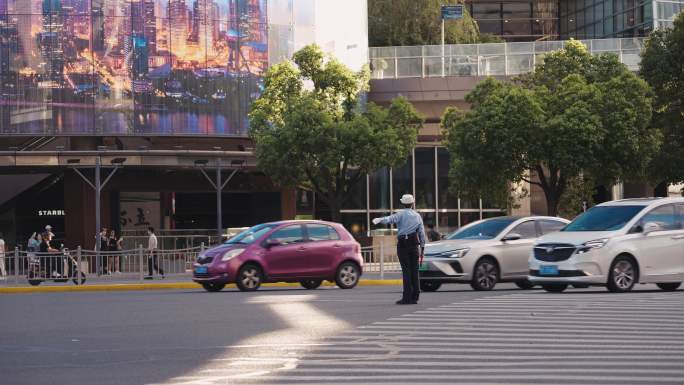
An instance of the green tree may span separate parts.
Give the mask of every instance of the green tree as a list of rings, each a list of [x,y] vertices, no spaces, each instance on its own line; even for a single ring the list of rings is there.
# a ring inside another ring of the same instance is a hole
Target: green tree
[[[675,20],[672,28],[657,30],[652,33],[646,43],[641,62],[641,74],[651,86],[655,92],[653,124],[663,132],[664,139],[662,148],[652,165],[651,172],[656,182],[677,183],[684,183],[684,116],[684,13],[680,13]]]
[[[441,44],[441,5],[463,3],[462,1],[414,0],[368,0],[368,14],[369,46],[376,46],[427,45]],[[445,21],[445,44],[499,42],[503,40],[496,36],[483,34],[481,36],[477,23],[465,9],[463,20]]]
[[[659,138],[658,132],[649,128],[651,109],[650,89],[646,83],[628,70],[615,55],[592,56],[581,42],[569,41],[563,49],[549,54],[533,73],[522,76],[514,82],[502,82],[488,77],[465,97],[472,109],[464,113],[455,108],[447,109],[441,123],[446,132],[446,143],[452,155],[451,173],[454,189],[464,195],[472,197],[482,196],[503,204],[512,196],[505,186],[522,181],[537,185],[544,191],[549,215],[557,215],[560,202],[569,185],[582,175],[609,183],[621,179],[640,176],[657,149]]]
[[[402,98],[394,99],[387,109],[370,103],[360,103],[361,95],[368,89],[369,75],[367,68],[356,74],[334,58],[326,57],[317,45],[309,45],[294,54],[293,61],[288,61],[272,66],[265,75],[265,89],[261,97],[254,102],[250,116],[250,135],[255,144],[255,152],[259,168],[281,186],[309,188],[330,207],[333,220],[340,221],[339,211],[350,197],[350,193],[366,174],[385,166],[395,167],[404,163],[415,144],[422,120],[411,104]]]

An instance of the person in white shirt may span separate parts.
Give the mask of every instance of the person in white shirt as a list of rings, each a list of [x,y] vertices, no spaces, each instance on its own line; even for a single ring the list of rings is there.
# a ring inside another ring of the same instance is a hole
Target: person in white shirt
[[[158,265],[158,255],[157,257],[158,242],[157,238],[154,232],[154,228],[149,226],[148,231],[149,238],[148,239],[148,250],[149,254],[148,259],[148,276],[144,279],[153,279],[153,274],[155,269],[161,276],[163,280],[164,277],[164,273],[163,269],[160,269]]]
[[[5,264],[5,244],[2,233],[0,233],[0,280],[2,280],[6,279],[7,274]]]

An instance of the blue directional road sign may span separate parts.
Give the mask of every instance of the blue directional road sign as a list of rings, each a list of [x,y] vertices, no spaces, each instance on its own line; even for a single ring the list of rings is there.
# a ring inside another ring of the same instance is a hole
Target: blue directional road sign
[[[463,13],[464,5],[443,5],[441,8],[441,15],[443,20],[457,20],[463,18]]]

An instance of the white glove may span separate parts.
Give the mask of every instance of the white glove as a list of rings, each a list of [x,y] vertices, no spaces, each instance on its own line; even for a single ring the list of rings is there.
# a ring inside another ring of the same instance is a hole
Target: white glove
[[[374,218],[372,221],[373,224],[376,225],[380,223],[381,222],[381,218]]]

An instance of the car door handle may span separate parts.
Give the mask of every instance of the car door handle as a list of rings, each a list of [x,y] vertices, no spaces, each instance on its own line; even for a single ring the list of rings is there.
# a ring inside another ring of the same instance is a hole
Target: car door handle
[[[296,250],[299,251],[305,251],[308,250],[304,247],[300,247]]]
[[[336,243],[332,246],[335,248],[339,248],[342,246],[340,244]]]
[[[677,236],[673,236],[672,239],[677,240],[679,240],[684,239],[684,235],[679,235]]]

